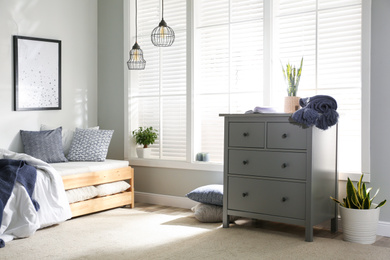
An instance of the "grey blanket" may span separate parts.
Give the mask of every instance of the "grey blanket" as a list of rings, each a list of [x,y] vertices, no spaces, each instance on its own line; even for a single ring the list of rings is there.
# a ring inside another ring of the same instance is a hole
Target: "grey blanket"
[[[11,196],[14,186],[17,181],[23,185],[29,195],[37,212],[39,210],[39,206],[38,202],[32,199],[32,195],[34,190],[36,179],[37,172],[35,167],[28,165],[25,161],[8,159],[0,159],[0,227],[2,221],[4,208],[7,203],[10,196]],[[0,248],[5,246],[4,241],[0,240]]]
[[[301,124],[308,126],[315,126],[320,129],[325,130],[334,125],[338,122],[339,115],[337,111],[337,104],[336,100],[332,97],[325,95],[317,95],[312,97],[300,99],[300,105],[302,108],[297,111],[292,115],[292,119]]]

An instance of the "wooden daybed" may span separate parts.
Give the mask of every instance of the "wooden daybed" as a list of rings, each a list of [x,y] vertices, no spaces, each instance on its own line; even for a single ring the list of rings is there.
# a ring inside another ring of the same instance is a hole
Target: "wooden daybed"
[[[72,217],[74,217],[104,210],[128,205],[132,208],[134,208],[134,169],[129,166],[127,167],[98,171],[87,172],[62,176],[65,190],[67,190],[89,186],[102,184],[125,180],[129,182],[130,188],[123,192],[111,195],[101,197],[97,197],[83,201],[72,203],[69,204],[72,212]]]

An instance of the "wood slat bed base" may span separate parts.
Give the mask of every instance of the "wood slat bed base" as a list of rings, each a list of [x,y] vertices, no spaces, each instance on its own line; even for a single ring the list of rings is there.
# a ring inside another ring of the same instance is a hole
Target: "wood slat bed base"
[[[85,173],[69,175],[62,176],[63,181],[65,190],[77,188],[94,185],[102,184],[116,181],[133,179],[133,169],[130,167],[120,168],[116,169]]]
[[[71,211],[72,213],[72,217],[75,217],[104,210],[119,207],[126,205],[131,205],[132,209],[134,206],[133,199],[133,192],[124,192],[108,196],[96,198],[84,201],[74,203],[70,204]]]
[[[69,204],[72,212],[72,217],[74,217],[109,209],[128,205],[132,208],[134,208],[134,169],[130,166],[128,167],[120,168],[116,169],[92,172],[70,175],[62,176],[65,190],[101,184],[124,180],[129,182],[130,188],[125,192],[102,197],[98,197],[84,201]]]

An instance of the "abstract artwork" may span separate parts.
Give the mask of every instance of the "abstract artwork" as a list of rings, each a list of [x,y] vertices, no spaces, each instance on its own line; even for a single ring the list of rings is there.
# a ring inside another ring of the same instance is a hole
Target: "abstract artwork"
[[[57,110],[61,109],[61,41],[48,39],[36,38],[21,36],[13,36],[14,54],[14,111],[33,110]]]

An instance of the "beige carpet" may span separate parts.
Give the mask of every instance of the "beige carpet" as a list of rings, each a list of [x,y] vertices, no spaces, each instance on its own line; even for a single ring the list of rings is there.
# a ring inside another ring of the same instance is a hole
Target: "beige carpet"
[[[29,238],[16,240],[7,243],[5,248],[0,249],[0,259],[151,259],[321,259],[390,259],[390,238],[383,237],[376,243],[372,245],[365,245],[355,244],[343,241],[340,233],[332,234],[326,230],[315,230],[314,242],[309,243],[304,241],[304,228],[259,221],[241,220],[227,229],[222,228],[220,223],[200,223],[193,217],[191,212],[187,210],[149,205],[143,205],[134,209],[121,208],[76,218],[56,226],[37,231],[34,235]]]

